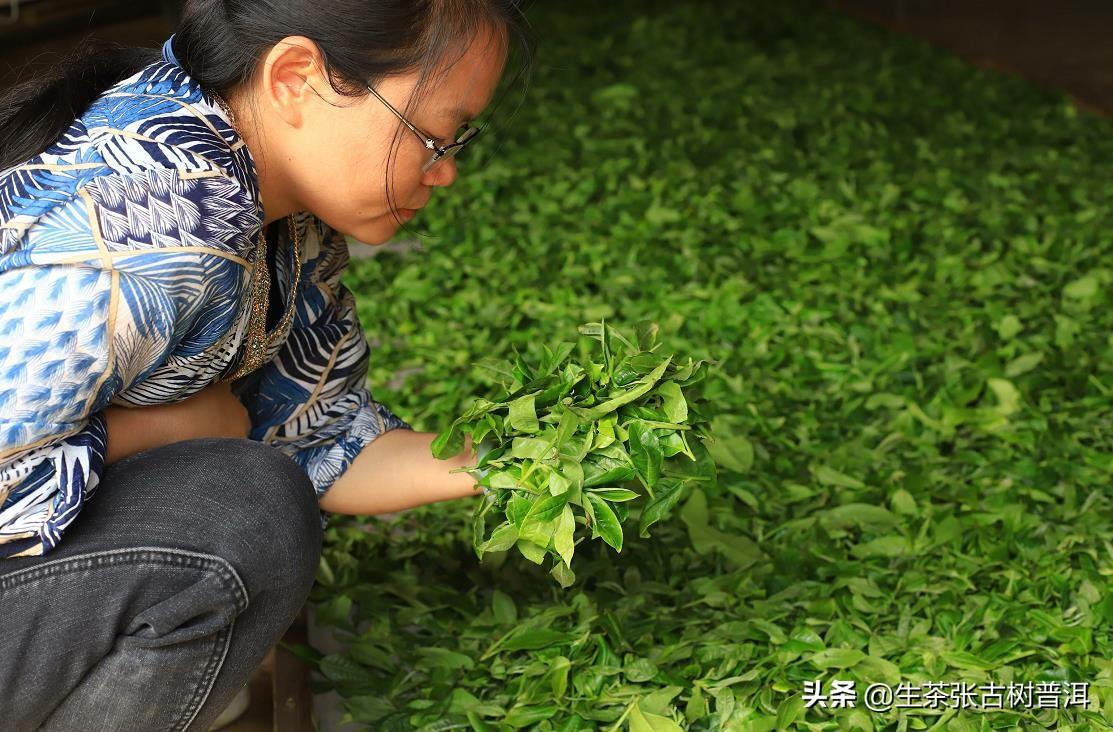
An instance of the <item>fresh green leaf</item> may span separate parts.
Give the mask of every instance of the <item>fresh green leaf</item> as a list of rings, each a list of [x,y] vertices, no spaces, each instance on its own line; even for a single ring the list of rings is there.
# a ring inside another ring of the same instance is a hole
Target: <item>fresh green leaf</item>
[[[586,496],[591,504],[596,521],[595,526],[600,536],[617,551],[622,551],[623,535],[621,524],[610,505],[603,499],[591,493],[587,493]]]

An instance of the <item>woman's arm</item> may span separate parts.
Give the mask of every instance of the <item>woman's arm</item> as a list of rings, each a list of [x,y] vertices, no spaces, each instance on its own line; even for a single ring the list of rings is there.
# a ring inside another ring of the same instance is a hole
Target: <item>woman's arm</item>
[[[437,435],[404,429],[394,429],[381,435],[365,447],[320,499],[320,508],[331,513],[369,515],[389,513],[435,502],[482,494],[482,489],[468,472],[450,473],[453,469],[472,464],[470,436],[465,435],[465,448],[459,455],[445,460],[435,459],[431,453],[430,444]]]

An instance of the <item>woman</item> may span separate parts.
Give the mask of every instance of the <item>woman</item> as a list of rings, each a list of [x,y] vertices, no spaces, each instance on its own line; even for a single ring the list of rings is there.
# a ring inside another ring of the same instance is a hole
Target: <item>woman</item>
[[[477,493],[474,478],[450,471],[469,462],[470,444],[454,461],[433,460],[429,441],[373,398],[365,383],[369,354],[350,293],[339,281],[347,260],[345,233],[364,243],[382,243],[456,176],[454,153],[475,137],[473,122],[489,104],[512,51],[530,49],[515,0],[329,0],[274,2],[188,0],[179,28],[156,57],[140,49],[90,56],[45,82],[23,84],[0,101],[0,640],[0,715],[5,730],[207,730],[292,621],[314,582],[326,513],[376,514]]]

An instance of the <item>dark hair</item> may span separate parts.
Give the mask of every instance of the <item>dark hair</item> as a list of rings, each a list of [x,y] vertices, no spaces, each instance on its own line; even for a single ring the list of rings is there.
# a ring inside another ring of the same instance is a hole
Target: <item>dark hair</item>
[[[530,70],[534,43],[517,0],[200,0],[186,0],[172,48],[180,65],[207,91],[224,98],[254,77],[264,52],[288,35],[303,35],[319,45],[330,82],[336,93],[354,97],[368,94],[363,84],[373,84],[390,75],[419,70],[419,79],[403,113],[409,112],[435,79],[434,72],[440,65],[449,66],[465,53],[467,44],[484,26],[504,33],[510,58],[520,57],[521,66],[512,83]],[[50,74],[16,84],[0,97],[0,171],[20,164],[50,148],[102,92],[160,58],[159,50],[127,47],[89,40],[73,51]],[[398,123],[387,166],[388,201],[397,221],[389,173],[404,127]]]

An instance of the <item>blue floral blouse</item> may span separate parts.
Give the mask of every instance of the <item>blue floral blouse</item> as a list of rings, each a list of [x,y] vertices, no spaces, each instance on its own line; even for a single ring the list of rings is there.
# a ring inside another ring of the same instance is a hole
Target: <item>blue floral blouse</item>
[[[50,149],[19,166],[0,171],[0,557],[41,555],[51,550],[96,490],[104,470],[107,436],[102,411],[107,405],[145,406],[179,401],[233,374],[242,360],[252,302],[251,277],[255,255],[263,214],[254,160],[219,105],[180,67],[164,58],[104,92]],[[252,418],[250,438],[276,447],[305,468],[320,498],[366,445],[387,430],[411,427],[372,397],[366,382],[370,350],[357,318],[352,293],[339,281],[349,258],[345,237],[308,213],[295,215],[301,241],[301,275],[297,292],[289,293],[294,253],[285,222],[280,220],[271,303],[294,308],[293,318],[266,353],[265,365],[232,384]]]

